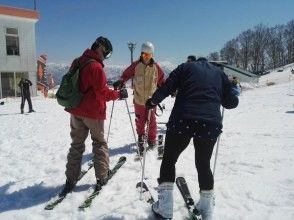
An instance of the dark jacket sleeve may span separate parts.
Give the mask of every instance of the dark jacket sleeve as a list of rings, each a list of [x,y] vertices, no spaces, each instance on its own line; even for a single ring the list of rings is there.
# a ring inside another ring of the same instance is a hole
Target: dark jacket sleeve
[[[169,77],[167,78],[165,82],[161,87],[156,90],[152,97],[152,102],[157,105],[158,104],[163,101],[166,97],[174,93],[178,87],[179,85],[179,79],[180,79],[179,75],[181,74],[183,67],[183,65],[180,65],[170,73]]]
[[[158,88],[162,86],[164,83],[165,82],[164,77],[164,73],[160,66],[156,63],[155,65],[156,65],[158,72],[158,77],[157,86]]]
[[[32,86],[32,82],[30,80],[26,79],[26,80],[29,84],[29,86]]]
[[[233,85],[229,80],[227,76],[223,73],[223,90],[222,103],[221,103],[224,108],[228,109],[232,109],[237,107],[239,103],[239,100],[237,96],[233,94],[232,88],[236,85]]]

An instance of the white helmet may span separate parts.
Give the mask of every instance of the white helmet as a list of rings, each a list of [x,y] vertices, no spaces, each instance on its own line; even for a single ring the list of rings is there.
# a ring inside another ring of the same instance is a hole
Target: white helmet
[[[141,52],[148,53],[152,53],[153,55],[154,51],[154,47],[152,43],[147,41],[148,42],[144,42],[141,47]]]

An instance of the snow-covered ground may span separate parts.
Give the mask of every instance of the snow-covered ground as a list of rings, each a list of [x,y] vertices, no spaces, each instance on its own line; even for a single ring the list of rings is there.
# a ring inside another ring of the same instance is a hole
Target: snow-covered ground
[[[27,220],[56,219],[60,220],[75,219],[131,220],[144,219],[153,219],[150,208],[146,203],[139,200],[139,195],[135,188],[136,183],[141,180],[141,166],[139,162],[134,161],[134,140],[125,102],[119,101],[115,102],[110,134],[109,138],[110,160],[112,166],[122,154],[127,157],[127,162],[109,182],[98,197],[94,200],[92,205],[87,211],[79,211],[78,207],[88,194],[95,183],[94,173],[93,169],[79,182],[75,191],[53,210],[49,211],[44,210],[44,206],[60,191],[65,181],[64,175],[67,152],[70,146],[69,125],[69,115],[58,105],[54,99],[45,99],[41,97],[37,97],[32,99],[36,113],[21,115],[19,109],[20,99],[7,99],[5,105],[0,106],[0,219],[7,220],[13,219]],[[225,111],[223,133],[221,138],[215,178],[215,190],[216,196],[215,219],[220,220],[294,220],[294,100],[293,96],[294,79],[274,85],[262,87],[245,91],[240,97],[240,103],[238,109]],[[177,175],[185,176],[196,201],[198,198],[198,188],[197,175],[194,165],[194,150],[191,144],[178,160],[177,167]],[[160,162],[156,157],[156,150],[147,153],[146,164],[146,175],[148,185],[156,186],[156,179],[159,173]],[[174,219],[179,220],[185,219],[187,213],[179,192],[175,187],[174,194]],[[167,122],[173,103],[174,99],[168,98],[163,102],[166,108],[163,115],[158,118],[159,122]],[[87,167],[87,163],[91,158],[91,143],[88,137],[86,150],[83,160],[83,168]],[[112,102],[109,102],[107,112],[108,118],[105,125],[105,132],[107,132]],[[132,97],[127,100],[134,121]],[[162,123],[157,126],[160,133],[164,133],[165,127]],[[214,155],[210,164],[214,165]]]

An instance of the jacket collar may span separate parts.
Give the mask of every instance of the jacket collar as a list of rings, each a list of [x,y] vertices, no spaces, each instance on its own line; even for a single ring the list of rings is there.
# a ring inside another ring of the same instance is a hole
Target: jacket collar
[[[149,63],[148,66],[152,66],[155,62],[153,58],[151,58]],[[139,61],[143,63],[144,64],[142,56],[140,56]]]
[[[102,60],[100,59],[99,58],[96,53],[92,50],[90,49],[86,49],[83,54],[82,56],[88,59],[94,59],[102,65],[103,68],[104,66],[104,64]]]
[[[208,61],[206,58],[202,57],[201,57],[196,60],[198,61]]]

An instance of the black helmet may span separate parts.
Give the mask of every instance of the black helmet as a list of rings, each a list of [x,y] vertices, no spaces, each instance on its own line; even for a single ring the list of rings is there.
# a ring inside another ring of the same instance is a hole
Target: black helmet
[[[194,55],[189,55],[187,58],[187,62],[195,62],[196,60],[196,56]]]
[[[113,50],[111,42],[106,38],[101,36],[99,37],[98,37],[92,45],[91,48],[93,50],[95,50],[97,47],[102,46],[104,47],[103,55],[106,59],[110,57],[112,53]]]

